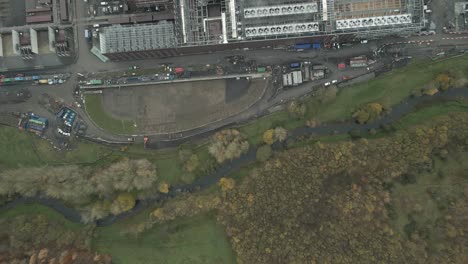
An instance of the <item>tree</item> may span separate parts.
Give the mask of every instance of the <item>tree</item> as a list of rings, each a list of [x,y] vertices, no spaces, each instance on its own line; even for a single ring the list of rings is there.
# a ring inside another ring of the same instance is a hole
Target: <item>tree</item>
[[[286,140],[287,136],[287,130],[281,127],[277,127],[274,129],[270,129],[265,131],[263,135],[263,140],[266,144],[271,145],[275,142],[278,141],[282,142],[282,141]]]
[[[95,184],[97,190],[101,193],[109,195],[117,191],[124,191],[143,190],[151,188],[157,179],[157,175],[155,166],[152,163],[145,159],[135,160],[131,160],[127,158],[123,158],[117,162],[112,164],[108,167],[95,171],[91,177],[90,181]]]
[[[159,192],[167,194],[169,191],[170,186],[169,184],[165,182],[161,182],[158,186],[158,188]]]
[[[306,121],[306,126],[313,128],[318,126],[320,125],[320,121],[318,119],[314,118],[310,119]]]
[[[263,145],[257,149],[256,157],[259,161],[263,162],[267,160],[271,157],[272,153],[272,150],[270,146],[268,145]]]
[[[102,201],[98,201],[94,203],[91,207],[87,208],[87,210],[81,214],[82,218],[83,223],[89,223],[99,219],[101,219],[105,217],[110,214],[111,202],[107,201],[108,200],[104,200]]]
[[[442,74],[438,74],[435,79],[435,84],[436,88],[442,91],[446,91],[447,90],[452,86],[453,82],[452,78],[447,74],[445,73],[440,73]]]
[[[130,193],[126,192],[124,193],[120,193],[112,203],[110,206],[110,210],[112,214],[116,215],[127,211],[131,209],[135,206],[135,201],[136,203],[134,196]]]
[[[378,103],[370,103],[361,107],[356,111],[354,112],[353,117],[360,124],[362,124],[374,121],[375,119],[379,118],[383,111],[383,107],[382,104]]]
[[[276,141],[283,142],[287,137],[287,130],[285,128],[281,127],[277,127],[274,129],[274,133],[275,139]]]
[[[300,103],[296,101],[293,101],[289,103],[287,108],[289,113],[295,117],[300,118],[304,117],[305,114],[307,110],[306,105],[302,103]]]
[[[218,184],[224,192],[231,190],[235,187],[235,183],[234,179],[230,178],[223,177],[219,180]]]
[[[242,154],[247,152],[249,148],[249,143],[242,134],[238,131],[234,129],[228,129],[216,133],[213,137],[212,142],[208,149],[210,154],[216,159],[218,163],[222,163],[226,160],[231,160],[240,157]]]
[[[187,160],[185,163],[184,167],[186,171],[191,172],[195,171],[198,168],[199,164],[199,159],[197,155],[196,154],[192,154]]]
[[[270,130],[266,130],[263,135],[263,140],[266,144],[270,145],[274,143],[275,139],[274,138],[274,130],[272,129],[268,129]]]

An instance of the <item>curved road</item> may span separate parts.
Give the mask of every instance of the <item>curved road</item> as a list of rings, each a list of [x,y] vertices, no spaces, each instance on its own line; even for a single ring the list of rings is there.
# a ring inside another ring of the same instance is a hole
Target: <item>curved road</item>
[[[345,134],[353,131],[366,132],[370,129],[379,127],[385,124],[390,124],[395,122],[419,106],[426,103],[432,103],[436,101],[451,100],[455,100],[461,97],[468,98],[468,87],[461,89],[454,89],[431,96],[425,96],[413,98],[409,98],[392,108],[392,112],[376,121],[368,124],[360,125],[352,121],[337,123],[326,123],[314,128],[307,127],[303,127],[293,130],[288,133],[288,139],[296,139],[300,137],[309,135],[320,136],[336,134]],[[109,216],[96,222],[97,226],[107,226],[123,220],[140,212],[144,209],[160,201],[172,198],[183,192],[192,192],[204,189],[216,183],[220,178],[225,176],[245,165],[256,160],[256,155],[257,145],[239,158],[223,164],[213,173],[190,184],[177,186],[172,187],[168,194],[156,194],[144,200],[139,200],[133,209],[127,212],[114,216]],[[42,197],[34,197],[32,198],[19,198],[8,203],[0,207],[2,211],[14,208],[15,206],[27,203],[38,203],[55,210],[72,222],[81,222],[80,214],[78,210],[68,207],[59,200]],[[277,144],[273,146],[277,151],[282,149],[281,144]]]

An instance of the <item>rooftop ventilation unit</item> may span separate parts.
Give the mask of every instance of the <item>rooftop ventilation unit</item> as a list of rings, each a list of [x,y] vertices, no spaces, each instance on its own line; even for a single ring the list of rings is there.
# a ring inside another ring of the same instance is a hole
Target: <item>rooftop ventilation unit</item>
[[[336,29],[340,30],[360,28],[367,27],[386,26],[390,26],[406,24],[411,23],[411,15],[407,14],[402,15],[384,16],[353,19],[349,19],[339,20],[336,21]]]
[[[250,27],[246,28],[245,33],[246,37],[254,37],[267,36],[276,35],[293,34],[297,34],[311,32],[315,32],[319,31],[319,24],[315,22],[308,22],[306,23],[299,23],[285,24],[275,25],[264,27],[266,26],[260,27]]]
[[[318,12],[318,3],[303,3],[301,4],[277,5],[273,6],[269,6],[249,8],[244,9],[244,18],[255,18],[262,17],[277,16],[281,16],[299,14],[310,13],[314,13]]]

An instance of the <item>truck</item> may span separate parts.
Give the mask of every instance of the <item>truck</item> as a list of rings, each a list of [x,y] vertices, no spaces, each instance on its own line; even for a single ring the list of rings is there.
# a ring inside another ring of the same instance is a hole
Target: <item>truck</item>
[[[313,46],[309,43],[303,43],[301,44],[296,44],[294,45],[294,49],[298,50],[302,50],[309,49]]]
[[[262,73],[266,72],[266,67],[257,67],[257,73]]]
[[[90,39],[92,35],[91,34],[91,33],[89,29],[85,29],[84,34],[85,34],[85,38],[88,39]]]
[[[300,62],[295,62],[290,64],[290,68],[299,68],[300,66]]]
[[[99,79],[93,79],[89,81],[89,84],[92,85],[102,85],[103,83],[103,81]]]
[[[40,84],[48,84],[48,80],[46,79],[41,79],[37,82]]]

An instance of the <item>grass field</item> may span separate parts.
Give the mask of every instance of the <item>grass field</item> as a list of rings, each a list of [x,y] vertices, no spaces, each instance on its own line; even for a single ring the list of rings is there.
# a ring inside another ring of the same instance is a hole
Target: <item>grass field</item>
[[[99,252],[112,254],[113,258],[113,263],[120,264],[125,264],[129,263],[134,264],[180,264],[184,263],[203,264],[211,264],[235,263],[235,259],[228,240],[222,227],[217,224],[212,215],[203,215],[191,218],[179,219],[168,223],[155,226],[138,237],[121,235],[120,232],[125,229],[127,223],[123,222],[109,227],[101,228],[97,228],[97,236],[93,243],[93,248]]]
[[[103,110],[102,101],[102,96],[99,94],[90,94],[85,96],[85,104],[86,110],[88,114],[95,123],[101,128],[107,131],[110,131],[117,134],[134,134],[136,130],[134,126],[134,121],[128,120],[120,120],[116,119],[109,115]]]
[[[314,113],[309,113],[323,121],[339,120],[351,118],[352,113],[355,108],[366,103],[375,102],[381,103],[385,106],[391,106],[397,104],[409,96],[413,90],[422,88],[435,78],[438,73],[444,72],[450,69],[455,69],[468,78],[468,55],[465,56],[442,61],[431,62],[425,61],[414,63],[406,67],[394,70],[385,74],[380,77],[365,83],[345,88],[340,91],[335,101],[325,107],[322,107]]]
[[[0,218],[5,219],[16,217],[22,215],[41,215],[45,216],[49,219],[54,220],[59,220],[65,227],[69,229],[76,230],[80,229],[84,227],[84,225],[76,223],[71,222],[66,219],[60,214],[53,210],[45,206],[38,204],[26,204],[22,205],[19,205],[11,209],[0,211]]]
[[[157,264],[165,263],[172,264],[184,263],[205,264],[226,264],[235,263],[235,257],[232,251],[230,244],[222,226],[218,225],[213,214],[202,215],[191,218],[179,219],[165,224],[157,225],[138,237],[121,235],[128,225],[137,223],[148,217],[149,210],[146,210],[136,216],[108,227],[102,227],[96,228],[92,244],[93,249],[100,253],[110,253],[113,258],[113,263],[120,264]],[[59,220],[67,229],[80,230],[86,226],[71,222],[52,209],[38,204],[26,204],[4,211],[0,211],[0,219],[7,219],[22,215],[42,215],[52,220]]]
[[[468,55],[463,56],[442,61],[423,61],[414,63],[406,67],[389,72],[375,79],[365,83],[355,85],[341,89],[337,95],[335,100],[327,104],[321,104],[316,98],[312,97],[306,100],[307,109],[307,113],[302,121],[291,117],[286,111],[277,112],[262,118],[257,119],[256,121],[239,129],[248,136],[251,144],[256,144],[262,142],[262,135],[265,130],[278,126],[282,126],[288,129],[292,129],[305,125],[305,120],[313,118],[316,118],[322,122],[346,120],[351,118],[353,112],[357,107],[370,102],[378,102],[387,107],[397,104],[411,95],[411,91],[422,88],[435,78],[436,74],[452,69],[461,76],[468,78]]]
[[[1,144],[0,153],[0,165],[9,168],[37,166],[73,163],[91,163],[109,154],[111,150],[97,144],[84,142],[79,142],[74,150],[70,152],[57,152],[48,142],[41,139],[35,135],[28,132],[20,131],[18,129],[9,127],[0,127],[0,140]]]

